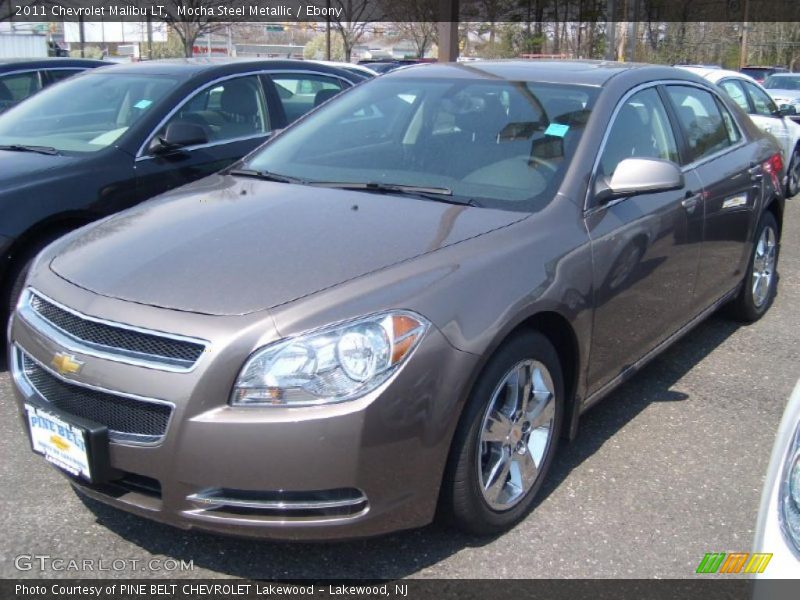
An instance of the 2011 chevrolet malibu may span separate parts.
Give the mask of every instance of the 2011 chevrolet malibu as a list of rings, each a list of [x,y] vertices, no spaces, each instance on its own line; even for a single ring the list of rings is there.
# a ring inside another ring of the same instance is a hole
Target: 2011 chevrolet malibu
[[[510,62],[429,65],[399,70],[347,91],[301,119],[231,168],[74,232],[42,251],[32,268],[9,330],[10,359],[20,410],[34,450],[60,469],[77,489],[108,504],[179,527],[289,539],[364,536],[428,524],[438,511],[462,529],[479,533],[501,532],[527,515],[556,453],[559,439],[576,436],[580,415],[704,317],[724,305],[747,322],[763,316],[774,298],[783,206],[781,151],[717,87],[692,74],[672,68],[588,62]]]

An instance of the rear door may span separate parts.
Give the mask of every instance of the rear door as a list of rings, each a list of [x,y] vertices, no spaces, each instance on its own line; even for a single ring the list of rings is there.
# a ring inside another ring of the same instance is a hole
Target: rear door
[[[703,217],[699,182],[692,169],[684,173],[685,185],[683,189],[632,196],[600,204],[590,198],[586,224],[592,243],[595,298],[594,330],[589,369],[590,393],[597,391],[691,319],[695,312],[694,292],[702,240]],[[650,86],[633,93],[618,106],[591,181],[611,176],[619,163],[626,158],[657,158],[679,162],[679,145],[661,94],[656,86]]]
[[[731,113],[716,94],[707,89],[689,84],[665,86],[670,105],[680,127],[685,168],[695,171],[702,184],[703,211],[705,215],[704,236],[696,294],[698,304],[702,307],[708,306],[735,287],[743,276],[747,258],[762,174],[760,165],[753,163],[753,151]]]
[[[216,172],[228,166],[248,153],[267,140],[273,128],[273,119],[259,73],[225,78],[205,85],[189,94],[186,98],[144,143],[136,160],[137,182],[137,194],[141,201]],[[168,126],[173,123],[185,123],[199,126],[206,134],[207,142],[183,148],[168,154],[153,153],[148,149],[154,138],[164,135]]]
[[[759,128],[775,137],[780,145],[785,165],[789,163],[794,146],[794,139],[784,118],[779,113],[778,107],[769,95],[757,86],[749,82],[744,81],[742,83],[750,98],[754,109],[750,114],[751,118]]]

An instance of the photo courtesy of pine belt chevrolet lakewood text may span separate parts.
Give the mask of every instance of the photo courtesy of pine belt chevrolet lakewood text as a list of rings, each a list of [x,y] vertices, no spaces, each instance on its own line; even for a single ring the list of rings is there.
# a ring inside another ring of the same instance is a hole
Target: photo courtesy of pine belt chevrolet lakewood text
[[[80,492],[126,511],[183,528],[283,539],[334,539],[367,536],[429,524],[436,516],[469,533],[502,533],[528,514],[562,440],[580,435],[579,415],[717,308],[742,321],[756,321],[769,309],[776,292],[785,167],[780,148],[716,85],[692,73],[671,67],[581,61],[489,62],[411,66],[355,85],[302,116],[248,155],[222,170],[65,235],[35,256],[9,325],[9,359],[22,421],[34,450],[56,466]]]

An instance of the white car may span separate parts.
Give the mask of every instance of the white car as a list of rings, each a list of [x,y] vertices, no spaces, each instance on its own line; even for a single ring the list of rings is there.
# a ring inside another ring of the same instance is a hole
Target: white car
[[[800,73],[776,73],[768,77],[765,81],[763,86],[780,108],[786,105],[793,107],[795,111],[795,115],[790,116],[796,122],[800,121]]]
[[[787,109],[783,110],[779,109],[772,97],[752,78],[739,72],[722,69],[681,66],[681,68],[694,73],[712,82],[722,89],[746,112],[760,129],[774,136],[781,146],[784,162],[786,166],[785,191],[787,197],[795,196],[800,190],[800,126],[790,118],[791,110]]]
[[[753,552],[773,554],[765,570],[756,578],[776,578],[781,579],[800,578],[800,382],[798,382],[785,410],[773,448],[761,500]]]

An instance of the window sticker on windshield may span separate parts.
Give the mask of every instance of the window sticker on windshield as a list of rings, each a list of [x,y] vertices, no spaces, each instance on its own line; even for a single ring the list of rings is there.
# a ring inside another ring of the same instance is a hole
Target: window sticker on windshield
[[[545,131],[545,135],[548,135],[558,137],[565,137],[569,129],[569,126],[565,124],[550,123]]]
[[[136,108],[141,109],[145,109],[149,107],[153,102],[152,100],[143,99],[138,102],[133,106]]]

